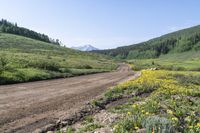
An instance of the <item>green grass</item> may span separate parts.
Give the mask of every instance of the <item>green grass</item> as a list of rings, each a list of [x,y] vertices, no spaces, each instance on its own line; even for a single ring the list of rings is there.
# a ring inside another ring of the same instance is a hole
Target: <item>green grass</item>
[[[138,70],[146,69],[151,68],[155,68],[167,70],[171,70],[184,71],[182,70],[191,71],[200,71],[200,53],[195,51],[189,51],[191,52],[179,53],[163,55],[158,58],[154,59],[139,59],[129,60],[127,61],[128,63],[133,64],[133,69]]]
[[[82,122],[81,125],[83,126],[81,127],[77,130],[77,133],[81,133],[94,131],[96,129],[103,127],[103,126],[96,122],[94,122],[94,118],[91,116],[87,116]]]
[[[82,133],[86,132],[93,131],[96,129],[103,127],[103,126],[97,123],[90,123],[88,124],[83,127],[79,129],[77,133]]]
[[[15,35],[0,33],[0,84],[5,84],[23,82],[31,81],[48,79],[66,77],[80,75],[95,73],[100,72],[110,71],[116,68],[117,66],[111,59],[105,56],[97,54],[85,52],[82,52],[59,46],[39,41],[24,37]]]
[[[94,132],[96,129],[104,127],[102,125],[94,121],[94,117],[92,116],[87,116],[87,118],[86,116],[82,122],[81,120],[80,126],[75,128],[71,127],[73,126],[66,127],[66,130],[64,129],[65,130],[61,129],[63,130],[58,130],[57,133],[81,133],[90,132]],[[65,131],[67,132],[64,132]]]

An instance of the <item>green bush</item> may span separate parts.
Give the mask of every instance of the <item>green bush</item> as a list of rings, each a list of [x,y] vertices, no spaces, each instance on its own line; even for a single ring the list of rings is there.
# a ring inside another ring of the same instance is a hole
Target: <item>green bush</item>
[[[77,66],[78,69],[92,69],[92,66],[88,65],[89,64],[85,64],[83,65]]]
[[[60,67],[61,68],[60,64],[55,61],[50,60],[52,61],[46,60],[36,60],[38,59],[29,61],[27,65],[29,65],[26,67],[31,67],[38,68],[46,70],[55,71],[59,71]]]
[[[151,116],[143,120],[142,125],[144,127],[145,127],[147,133],[152,133],[154,131],[156,133],[175,133],[175,130],[173,126],[173,123],[167,119],[163,117],[155,116]]]
[[[177,79],[181,84],[187,84],[185,85],[189,84],[193,84],[200,85],[200,75],[194,75],[196,76],[192,75],[186,75],[180,74],[176,74],[172,76]]]
[[[85,132],[94,131],[95,129],[103,127],[102,125],[95,123],[90,123],[88,124],[84,127],[80,129],[79,129],[77,133],[81,133]]]

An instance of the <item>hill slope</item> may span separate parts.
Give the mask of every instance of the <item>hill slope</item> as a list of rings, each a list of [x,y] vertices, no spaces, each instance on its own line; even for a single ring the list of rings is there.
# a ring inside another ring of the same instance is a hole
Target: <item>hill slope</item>
[[[105,56],[100,55],[91,53],[86,53],[79,51],[74,50],[56,45],[28,38],[22,36],[14,35],[10,34],[0,33],[0,84],[12,83],[29,81],[46,79],[71,76],[83,74],[100,72],[105,71],[109,71],[115,68],[116,66],[112,61]]]
[[[23,27],[19,27],[16,22],[15,24],[3,19],[1,20],[0,21],[0,32],[4,33],[8,33],[22,36],[34,39],[41,41],[43,41],[48,43],[57,44],[55,45],[60,45],[60,41],[57,39],[55,40],[51,38],[44,34],[39,33],[29,29]]]
[[[200,50],[200,26],[197,26],[193,27],[175,32],[168,34],[162,36],[148,41],[137,44],[131,45],[129,46],[119,47],[115,49],[105,50],[95,51],[95,52],[104,54],[108,55],[122,59],[132,59],[151,58],[156,58],[163,54],[174,53],[180,53],[189,51],[193,50],[196,51]]]

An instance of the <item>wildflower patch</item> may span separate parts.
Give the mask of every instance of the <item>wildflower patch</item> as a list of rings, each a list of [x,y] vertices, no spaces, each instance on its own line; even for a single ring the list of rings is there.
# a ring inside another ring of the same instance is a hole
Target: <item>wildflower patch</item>
[[[143,70],[141,75],[138,79],[132,80],[117,86],[108,92],[106,93],[115,93],[119,95],[141,91],[155,90],[148,96],[144,98],[134,99],[129,103],[125,105],[120,105],[119,107],[115,107],[112,111],[115,112],[124,114],[124,118],[117,122],[113,126],[115,133],[120,133],[131,132],[136,131],[140,129],[145,129],[147,133],[158,132],[194,132],[200,132],[200,91],[199,80],[200,73],[196,72],[185,72],[169,71],[161,70],[155,71],[147,70]],[[192,77],[192,79],[186,83],[183,83],[184,79],[188,79],[188,78]],[[112,96],[111,94],[108,96]]]

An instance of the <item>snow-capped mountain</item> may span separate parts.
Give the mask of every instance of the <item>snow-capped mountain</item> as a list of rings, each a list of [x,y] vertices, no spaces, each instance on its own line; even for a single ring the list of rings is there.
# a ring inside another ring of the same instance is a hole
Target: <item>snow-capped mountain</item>
[[[82,51],[90,51],[99,50],[99,49],[94,47],[91,45],[85,45],[83,46],[76,47],[72,47],[70,48]]]

